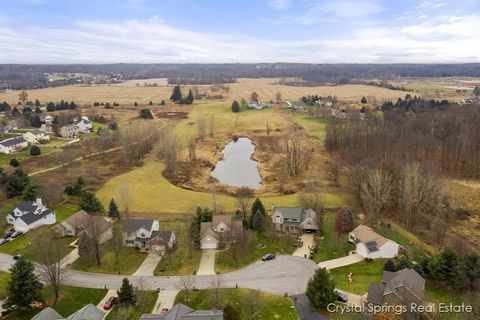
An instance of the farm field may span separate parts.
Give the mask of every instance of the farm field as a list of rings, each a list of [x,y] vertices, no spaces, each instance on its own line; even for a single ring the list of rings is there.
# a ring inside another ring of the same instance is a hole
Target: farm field
[[[240,78],[234,83],[228,84],[230,91],[224,95],[224,99],[230,101],[234,99],[248,98],[254,90],[259,94],[259,98],[263,101],[275,100],[276,92],[282,92],[282,98],[295,100],[304,95],[318,94],[323,96],[334,95],[340,100],[358,102],[362,96],[375,96],[377,101],[392,100],[405,96],[406,92],[372,86],[358,85],[316,86],[310,87],[290,86],[278,84],[279,79],[271,78],[252,79],[248,78]],[[168,101],[171,94],[172,87],[164,84],[154,87],[135,86],[137,82],[141,84],[148,80],[130,80],[125,84],[81,86],[69,86],[32,90],[27,91],[30,99],[38,99],[42,101],[58,101],[62,99],[82,104],[91,104],[96,101],[133,105],[135,101],[142,104],[147,104],[150,100],[157,104],[162,100]],[[12,91],[0,94],[0,100],[15,104],[18,99],[18,92]],[[183,90],[187,90],[193,86],[185,86]],[[206,86],[196,86],[201,88]]]

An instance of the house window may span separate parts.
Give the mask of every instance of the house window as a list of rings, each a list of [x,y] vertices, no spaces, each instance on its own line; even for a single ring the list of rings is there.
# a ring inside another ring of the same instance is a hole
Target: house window
[[[125,240],[125,243],[128,244],[134,244],[134,240]]]
[[[141,237],[144,238],[145,238],[145,233],[141,233]]]

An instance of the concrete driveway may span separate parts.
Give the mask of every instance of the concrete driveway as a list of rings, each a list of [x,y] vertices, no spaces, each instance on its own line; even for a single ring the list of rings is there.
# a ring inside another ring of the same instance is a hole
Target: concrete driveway
[[[216,250],[214,249],[203,249],[202,252],[200,264],[198,270],[196,274],[199,275],[214,275],[215,273],[215,266]]]
[[[355,254],[351,254],[347,256],[340,258],[324,261],[319,263],[318,266],[321,268],[326,268],[327,270],[336,268],[353,264],[358,262],[363,261],[363,257],[357,253]]]
[[[104,312],[105,312],[105,316],[103,318],[104,320],[109,313],[110,313],[113,308],[112,308],[108,310],[104,310],[103,306],[107,300],[109,298],[113,296],[117,296],[117,294],[116,290],[108,290],[108,291],[104,298],[97,304],[97,308],[98,308]]]
[[[65,267],[74,263],[79,257],[78,248],[76,248],[73,250],[68,254],[61,260],[61,266],[64,267]]]
[[[152,311],[153,314],[160,314],[161,310],[165,308],[171,309],[173,307],[176,295],[178,294],[179,290],[161,290],[158,295],[158,297],[155,305],[153,310]]]
[[[362,306],[364,303],[366,299],[367,294],[366,294],[362,296],[347,292],[342,290],[336,289],[337,291],[342,293],[345,294],[348,300],[346,304],[354,305],[358,306]]]
[[[155,252],[150,252],[144,260],[140,266],[133,275],[136,276],[153,276],[156,268],[158,264],[161,260],[162,256]]]
[[[310,248],[314,246],[314,235],[312,234],[302,234],[300,238],[303,243],[302,247],[296,249],[292,255],[295,256],[301,257],[305,257],[305,254],[308,259],[310,252]]]

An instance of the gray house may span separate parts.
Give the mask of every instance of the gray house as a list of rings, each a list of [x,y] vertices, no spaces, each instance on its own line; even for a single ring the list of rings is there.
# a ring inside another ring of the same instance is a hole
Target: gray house
[[[140,317],[139,320],[222,320],[224,319],[222,310],[195,310],[185,305],[181,304],[177,304],[171,309],[167,312],[163,314],[145,314]]]
[[[290,207],[272,206],[272,221],[274,225],[275,231],[281,232],[296,233],[301,233],[305,232],[310,233],[316,233],[319,228],[316,212],[310,208],[304,211],[298,207]]]
[[[74,313],[67,317],[63,317],[57,312],[52,308],[48,307],[44,309],[30,320],[91,320],[102,320],[105,315],[105,313],[92,304],[88,304]]]

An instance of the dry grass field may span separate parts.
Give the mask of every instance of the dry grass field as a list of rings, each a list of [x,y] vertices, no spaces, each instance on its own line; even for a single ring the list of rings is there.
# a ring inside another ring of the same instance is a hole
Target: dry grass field
[[[116,102],[126,106],[132,106],[135,101],[141,104],[147,104],[150,100],[157,104],[162,100],[168,101],[172,90],[172,86],[168,86],[163,79],[152,79],[130,80],[120,84],[111,85],[69,86],[32,90],[28,90],[29,100],[38,99],[43,102],[58,101],[62,99],[66,101],[74,101],[81,104],[91,104],[95,102]],[[224,99],[229,101],[243,98],[248,99],[253,91],[257,92],[262,101],[275,100],[277,92],[281,93],[283,99],[295,100],[304,95],[318,94],[324,96],[332,95],[345,102],[358,102],[362,96],[376,97],[378,103],[384,100],[395,100],[399,97],[404,97],[406,92],[364,85],[350,85],[303,87],[281,85],[278,83],[279,79],[251,79],[239,78],[236,83],[228,84],[231,90],[227,93],[217,92],[224,95]],[[13,91],[0,94],[0,101],[6,101],[12,104],[17,104],[19,91]],[[158,87],[146,87],[142,84],[146,82],[150,83],[157,82]],[[196,86],[202,90],[206,90],[211,86]],[[185,86],[183,90],[187,90],[193,86]],[[138,82],[140,86],[136,86]]]

